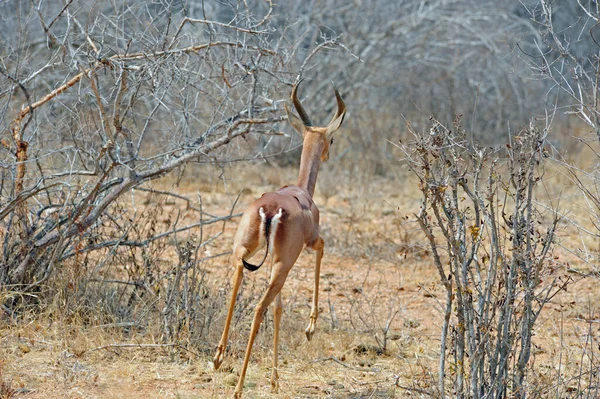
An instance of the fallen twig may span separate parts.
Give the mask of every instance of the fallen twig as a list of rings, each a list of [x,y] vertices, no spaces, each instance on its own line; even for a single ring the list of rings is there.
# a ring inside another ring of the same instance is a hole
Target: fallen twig
[[[368,372],[375,373],[380,371],[379,369],[373,368],[365,368],[353,366],[338,359],[330,356],[331,357],[327,357],[313,360],[312,364],[313,363],[315,363],[327,361],[332,361],[350,369],[364,372]]]
[[[120,343],[114,344],[105,345],[90,349],[89,352],[93,352],[101,350],[114,349],[122,348],[145,349],[175,348],[183,350],[187,352],[191,353],[196,356],[200,356],[197,353],[185,347],[175,343],[155,344],[147,344],[125,343]]]
[[[432,397],[433,396],[433,392],[424,389],[413,387],[409,387],[399,384],[399,380],[400,376],[394,375],[395,383],[394,381],[394,386],[399,387],[397,388],[403,389],[407,391],[420,393],[423,394],[428,395],[428,397]]]

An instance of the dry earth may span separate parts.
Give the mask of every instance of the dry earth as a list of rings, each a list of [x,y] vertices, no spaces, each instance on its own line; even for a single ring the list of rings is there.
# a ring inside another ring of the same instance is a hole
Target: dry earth
[[[419,205],[417,189],[404,174],[388,179],[331,172],[325,167],[318,184],[316,200],[322,213],[322,226],[327,245],[321,276],[320,318],[313,341],[306,342],[303,331],[307,322],[313,281],[312,256],[303,253],[285,285],[280,362],[280,394],[270,394],[270,377],[272,329],[269,319],[259,333],[246,381],[245,398],[379,398],[430,397],[435,390],[443,291],[416,224],[409,221]],[[194,353],[160,346],[149,334],[125,338],[111,329],[81,324],[66,318],[50,316],[31,318],[16,323],[2,318],[0,348],[2,380],[16,390],[16,398],[221,398],[230,396],[236,382],[250,319],[241,320],[233,332],[228,356],[220,371],[211,370],[211,353]],[[531,390],[544,397],[569,397],[569,387],[576,387],[577,380],[568,381],[598,353],[600,281],[592,278],[582,279],[578,273],[569,273],[576,280],[567,291],[554,298],[542,315],[536,327],[534,359],[535,367]],[[295,171],[268,169],[258,165],[255,171],[230,170],[225,181],[216,177],[184,180],[175,189],[194,198],[200,192],[205,209],[215,214],[226,214],[239,189],[254,185],[243,192],[238,210],[262,193],[294,180]],[[206,248],[207,254],[227,251],[236,222],[226,224],[225,235]],[[231,271],[223,257],[211,265],[210,276],[219,279],[229,278]],[[246,284],[264,288],[268,274],[266,268],[246,276]],[[386,353],[380,353],[378,345],[388,320],[390,324]],[[212,332],[213,341],[206,347],[216,347],[221,330]],[[172,188],[174,184],[163,181],[154,188]],[[213,226],[205,234],[218,231],[222,226]],[[568,232],[564,229],[562,239],[569,240]],[[582,266],[571,260],[571,268]],[[158,195],[155,201],[167,201]],[[564,268],[556,273],[568,273]]]

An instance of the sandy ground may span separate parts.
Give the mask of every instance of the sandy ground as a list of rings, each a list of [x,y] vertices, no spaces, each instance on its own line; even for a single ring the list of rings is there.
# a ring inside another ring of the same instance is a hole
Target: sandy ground
[[[352,177],[325,174],[319,184],[331,184],[337,179],[344,190],[317,192],[316,201],[322,213],[322,227],[327,246],[321,273],[320,317],[313,341],[306,342],[303,331],[308,319],[310,298],[313,285],[312,255],[302,254],[284,288],[284,309],[280,355],[280,393],[272,394],[270,390],[272,324],[267,321],[259,334],[246,380],[244,398],[382,398],[431,397],[435,391],[444,292],[416,224],[406,222],[419,207],[418,192],[395,180],[375,180],[349,191],[346,184]],[[214,371],[210,362],[212,353],[193,353],[161,346],[146,335],[126,340],[95,327],[72,324],[67,320],[44,317],[13,323],[2,321],[0,358],[3,380],[10,383],[18,398],[223,398],[231,395],[236,382],[250,319],[244,320],[240,328],[232,332],[231,348],[221,370]],[[567,379],[588,366],[590,355],[597,356],[600,324],[598,279],[582,278],[563,269],[556,272],[572,275],[576,281],[564,292],[554,298],[541,315],[536,328],[534,345],[535,385],[550,396],[555,388],[568,397],[569,388],[578,382]],[[192,190],[193,184],[189,182],[181,190],[189,194],[201,189],[204,208],[216,214],[225,214],[236,190],[215,189],[218,184],[206,183],[205,187]],[[261,184],[242,193],[240,208],[261,193],[279,185],[280,180],[293,179],[293,170],[262,177]],[[236,224],[229,223],[224,236],[206,251],[226,251]],[[268,269],[246,276],[247,284],[265,286]],[[222,263],[212,273],[224,279],[231,275],[230,267]],[[388,323],[386,353],[377,349]],[[208,346],[217,347],[218,338]],[[210,336],[218,337],[220,330]]]

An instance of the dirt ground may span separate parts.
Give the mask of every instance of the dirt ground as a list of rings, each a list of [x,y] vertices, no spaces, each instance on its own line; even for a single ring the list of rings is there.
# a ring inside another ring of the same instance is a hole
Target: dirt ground
[[[284,286],[284,310],[280,351],[280,393],[272,394],[270,389],[272,324],[268,320],[260,331],[246,379],[244,398],[426,398],[435,395],[444,292],[416,224],[410,221],[419,206],[418,192],[407,176],[363,179],[361,185],[351,185],[356,177],[324,170],[319,179],[316,200],[322,215],[321,225],[326,242],[326,251],[321,272],[320,315],[314,339],[308,343],[304,336],[313,284],[313,255],[303,253]],[[16,397],[36,399],[51,398],[219,398],[231,396],[236,383],[250,320],[244,320],[241,328],[233,331],[227,358],[219,371],[214,371],[211,363],[212,353],[194,353],[163,346],[146,335],[124,341],[97,326],[83,326],[51,317],[37,317],[17,322],[2,321],[0,357],[1,381],[10,382]],[[566,291],[555,297],[540,316],[535,333],[533,391],[556,397],[569,397],[569,387],[578,383],[567,379],[586,367],[590,357],[598,356],[600,282],[593,278],[584,278],[575,270],[579,265],[571,261],[572,270],[558,270],[576,279]],[[204,208],[217,215],[225,215],[238,190],[252,182],[253,188],[244,191],[237,209],[241,209],[259,194],[294,180],[295,172],[291,170],[260,171],[229,178],[229,187],[223,189],[218,180],[206,179],[196,186],[193,180],[180,182],[179,190],[185,194],[201,193]],[[217,253],[230,245],[235,226],[235,222],[228,224],[223,237],[205,250]],[[268,270],[246,275],[246,281],[265,286]],[[225,261],[213,273],[227,279],[232,273]],[[384,335],[387,340],[385,354],[380,349]],[[207,346],[216,348],[218,337]]]

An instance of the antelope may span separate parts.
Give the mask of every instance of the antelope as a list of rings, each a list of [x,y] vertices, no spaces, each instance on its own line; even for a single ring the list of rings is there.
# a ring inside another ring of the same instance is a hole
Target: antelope
[[[265,193],[244,211],[234,237],[233,250],[230,262],[236,269],[233,279],[233,286],[230,303],[223,333],[213,360],[215,370],[219,368],[225,355],[232,316],[244,269],[252,272],[258,270],[266,260],[268,254],[271,254],[272,267],[270,279],[267,289],[256,307],[241,371],[233,398],[241,398],[244,381],[254,341],[268,306],[274,301],[274,342],[271,384],[273,392],[278,392],[278,376],[277,372],[279,329],[282,312],[281,290],[291,269],[304,248],[315,250],[315,280],[309,324],[305,331],[307,340],[312,340],[318,315],[318,293],[321,261],[324,249],[324,241],[319,232],[319,211],[312,198],[314,193],[320,164],[328,160],[330,146],[333,142],[332,135],[342,124],[346,111],[345,103],[334,86],[334,90],[337,101],[337,112],[326,127],[318,127],[313,125],[297,96],[297,90],[301,80],[292,87],[291,100],[299,116],[295,116],[285,104],[288,120],[296,131],[303,137],[303,146],[299,174],[296,185],[287,185],[274,192]],[[257,266],[246,261],[266,246],[265,255]]]

